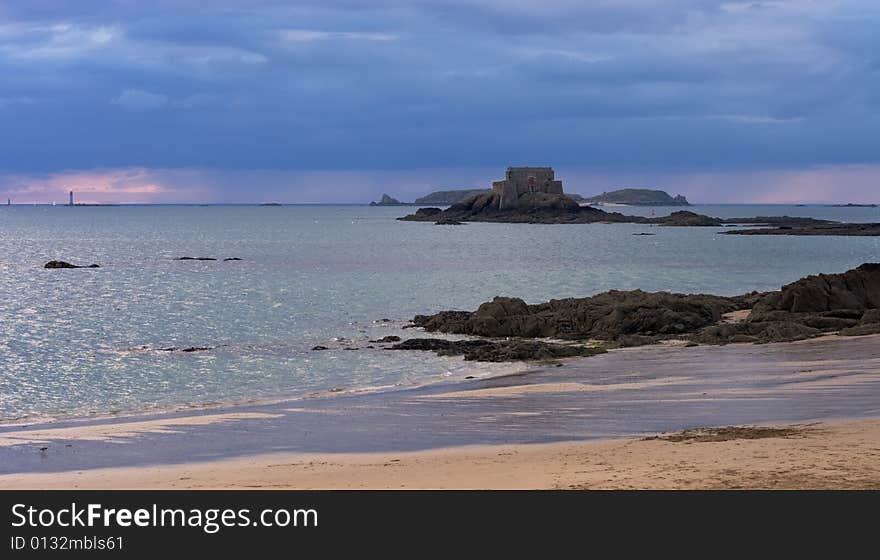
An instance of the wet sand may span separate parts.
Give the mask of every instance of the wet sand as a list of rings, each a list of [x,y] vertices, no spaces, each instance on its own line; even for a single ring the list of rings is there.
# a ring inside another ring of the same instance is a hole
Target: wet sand
[[[344,395],[196,412],[0,428],[0,488],[537,488],[803,488],[878,488],[880,464],[880,336],[826,337],[797,343],[714,347],[641,347],[539,368],[522,374],[379,393]],[[794,425],[795,433],[779,437],[719,441],[642,439],[653,435],[701,426]]]
[[[632,439],[523,445],[460,447],[417,452],[349,454],[272,454],[203,463],[78,471],[70,473],[0,475],[0,489],[116,489],[564,489],[880,489],[880,419],[791,426],[782,437],[736,438],[719,441]]]

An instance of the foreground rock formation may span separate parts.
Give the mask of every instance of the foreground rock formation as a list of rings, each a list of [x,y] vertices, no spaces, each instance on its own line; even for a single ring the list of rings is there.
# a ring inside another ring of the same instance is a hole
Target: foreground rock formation
[[[765,343],[801,340],[825,334],[857,335],[880,333],[880,264],[871,263],[840,274],[810,276],[788,285],[778,291],[729,297],[700,294],[651,293],[640,291],[611,291],[584,298],[571,298],[530,305],[518,298],[498,297],[482,305],[475,311],[445,311],[432,315],[418,315],[412,323],[429,331],[493,338],[552,338],[575,341],[605,341],[620,346],[644,345],[671,339],[683,339],[691,343],[718,344],[741,342]],[[426,349],[461,354],[479,348],[488,348],[486,340],[456,342],[416,339],[403,342],[395,349]],[[508,352],[507,359],[530,359],[527,352]],[[495,357],[505,357],[505,351],[493,350]],[[743,318],[731,319],[737,310]],[[491,342],[511,346],[513,342]],[[481,359],[476,353],[471,359]]]

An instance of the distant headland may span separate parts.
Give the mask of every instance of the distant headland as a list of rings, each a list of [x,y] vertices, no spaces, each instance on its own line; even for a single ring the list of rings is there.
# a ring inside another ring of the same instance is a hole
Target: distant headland
[[[612,204],[660,206],[689,206],[690,204],[684,196],[680,195],[673,197],[663,190],[639,189],[626,188],[603,193],[592,197],[585,198],[585,202],[592,204]]]

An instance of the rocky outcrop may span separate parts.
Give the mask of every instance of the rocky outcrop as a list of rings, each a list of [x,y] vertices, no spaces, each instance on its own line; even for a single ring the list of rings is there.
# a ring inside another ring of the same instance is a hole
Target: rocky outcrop
[[[498,362],[517,361],[552,360],[563,358],[592,356],[606,352],[603,348],[569,344],[548,343],[543,341],[520,340],[493,341],[484,339],[472,340],[450,340],[430,338],[418,338],[407,340],[390,348],[392,350],[429,350],[443,356],[463,355],[466,361]]]
[[[843,274],[823,274],[804,278],[775,292],[756,292],[734,297],[699,294],[652,293],[640,291],[611,291],[585,298],[571,298],[530,305],[518,298],[498,297],[481,305],[476,311],[444,311],[431,315],[418,315],[413,320],[413,324],[428,331],[497,338],[511,336],[515,339],[550,338],[585,341],[590,340],[608,341],[619,346],[636,346],[671,339],[683,339],[702,344],[722,344],[742,342],[763,343],[803,340],[824,334],[859,335],[880,333],[880,264],[864,264]],[[743,320],[728,321],[724,316],[732,312],[750,310]],[[439,345],[428,349],[446,348],[445,342],[418,343]],[[477,348],[476,341],[465,341]]]
[[[449,311],[427,316],[416,316],[412,322],[430,332],[441,332],[492,337],[547,337],[580,340],[595,339],[613,341],[631,335],[654,337],[687,334],[720,321],[723,314],[744,308],[746,300],[707,295],[691,295],[667,293],[650,293],[637,290],[633,291],[612,291],[585,298],[572,298],[531,305],[518,298],[497,297],[481,305],[475,312]]]
[[[99,264],[93,264],[86,266],[76,265],[63,261],[52,260],[48,262],[44,265],[44,268],[49,269],[68,269],[91,268],[100,268]]]

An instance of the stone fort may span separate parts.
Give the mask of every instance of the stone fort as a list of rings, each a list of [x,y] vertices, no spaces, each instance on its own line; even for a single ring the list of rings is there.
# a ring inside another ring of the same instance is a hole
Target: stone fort
[[[563,195],[562,181],[555,180],[554,170],[550,167],[507,167],[504,180],[493,182],[492,187],[493,192],[499,195],[499,208],[504,209],[518,206],[521,196],[530,193],[539,193]]]

